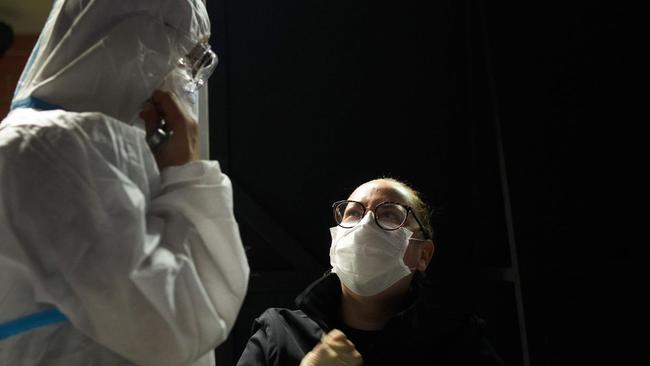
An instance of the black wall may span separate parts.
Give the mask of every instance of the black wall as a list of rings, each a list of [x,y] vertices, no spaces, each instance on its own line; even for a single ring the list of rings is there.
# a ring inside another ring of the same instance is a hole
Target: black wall
[[[638,224],[634,217],[640,197],[636,187],[640,167],[645,166],[637,131],[639,82],[644,65],[641,61],[643,32],[635,14],[641,10],[630,5],[610,2],[575,1],[559,3],[486,2],[485,11],[497,106],[502,127],[527,320],[532,363],[537,365],[586,364],[590,362],[623,364],[634,360],[649,360],[647,355],[641,355],[640,338],[634,329],[641,329],[643,286],[640,280],[645,272],[647,253],[634,231]]]
[[[636,73],[633,63],[637,46],[629,17],[634,9],[588,1],[566,3],[450,1],[382,3],[365,1],[207,1],[213,24],[212,42],[221,62],[210,82],[211,152],[234,182],[236,212],[252,270],[251,284],[235,330],[216,355],[225,364],[235,363],[247,339],[253,318],[270,306],[292,306],[293,297],[328,268],[332,201],[345,198],[357,184],[385,174],[412,183],[435,208],[436,254],[430,269],[441,298],[479,313],[488,320],[494,343],[510,365],[522,364],[527,353],[532,365],[570,364],[593,359],[630,357],[625,313],[632,279],[641,277],[641,267],[630,265],[637,248],[614,230],[618,207],[610,204],[622,198],[619,182],[631,160],[617,143],[630,101],[627,95]],[[525,324],[518,320],[516,282],[521,283]],[[524,325],[528,333],[523,347],[520,331]]]

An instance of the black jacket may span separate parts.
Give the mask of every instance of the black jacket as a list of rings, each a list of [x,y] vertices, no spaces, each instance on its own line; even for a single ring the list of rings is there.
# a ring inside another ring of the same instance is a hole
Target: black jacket
[[[432,304],[432,296],[426,296],[427,291],[421,291],[414,285],[403,310],[395,315],[380,332],[366,332],[350,329],[340,321],[340,283],[336,274],[328,273],[311,285],[297,297],[296,304],[300,310],[291,310],[283,308],[270,308],[254,321],[251,337],[237,365],[261,365],[298,366],[301,360],[319,341],[322,334],[334,328],[342,330],[355,345],[363,357],[365,366],[383,365],[504,365],[484,335],[484,322],[476,316],[446,311]]]

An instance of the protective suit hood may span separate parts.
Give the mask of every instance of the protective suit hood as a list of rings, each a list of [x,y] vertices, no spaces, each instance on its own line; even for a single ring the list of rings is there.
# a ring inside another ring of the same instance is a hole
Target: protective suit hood
[[[177,64],[179,59],[188,54],[197,43],[207,40],[210,34],[210,21],[202,0],[136,0],[115,2],[111,0],[55,0],[50,14],[18,83],[12,102],[12,108],[29,107],[40,109],[62,108],[69,111],[82,112],[92,111],[101,112],[125,122],[132,123],[137,117],[143,103],[162,82],[165,77]]]

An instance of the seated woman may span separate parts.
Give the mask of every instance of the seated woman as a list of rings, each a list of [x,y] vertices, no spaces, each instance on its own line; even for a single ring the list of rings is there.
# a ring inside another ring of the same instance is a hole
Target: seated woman
[[[434,253],[428,206],[420,199],[420,194],[404,183],[390,178],[382,178],[369,181],[356,188],[347,200],[335,202],[332,206],[337,226],[331,228],[332,242],[329,255],[332,269],[306,289],[296,299],[298,310],[279,308],[268,309],[254,322],[252,335],[238,362],[239,366],[254,365],[504,365],[484,334],[484,323],[475,315],[450,312],[434,304],[432,291],[427,288],[424,273]]]

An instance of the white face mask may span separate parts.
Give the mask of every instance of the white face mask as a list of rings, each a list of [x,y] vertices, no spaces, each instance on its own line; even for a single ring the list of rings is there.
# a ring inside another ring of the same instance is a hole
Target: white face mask
[[[387,231],[378,227],[374,221],[374,215],[371,211],[353,228],[348,229],[337,226],[330,229],[332,240],[330,251],[330,263],[333,267],[332,272],[337,274],[342,283],[356,294],[363,296],[370,296],[378,294],[394,284],[399,280],[412,273],[411,269],[404,264],[403,258],[409,242],[412,232],[403,227],[393,231]]]

